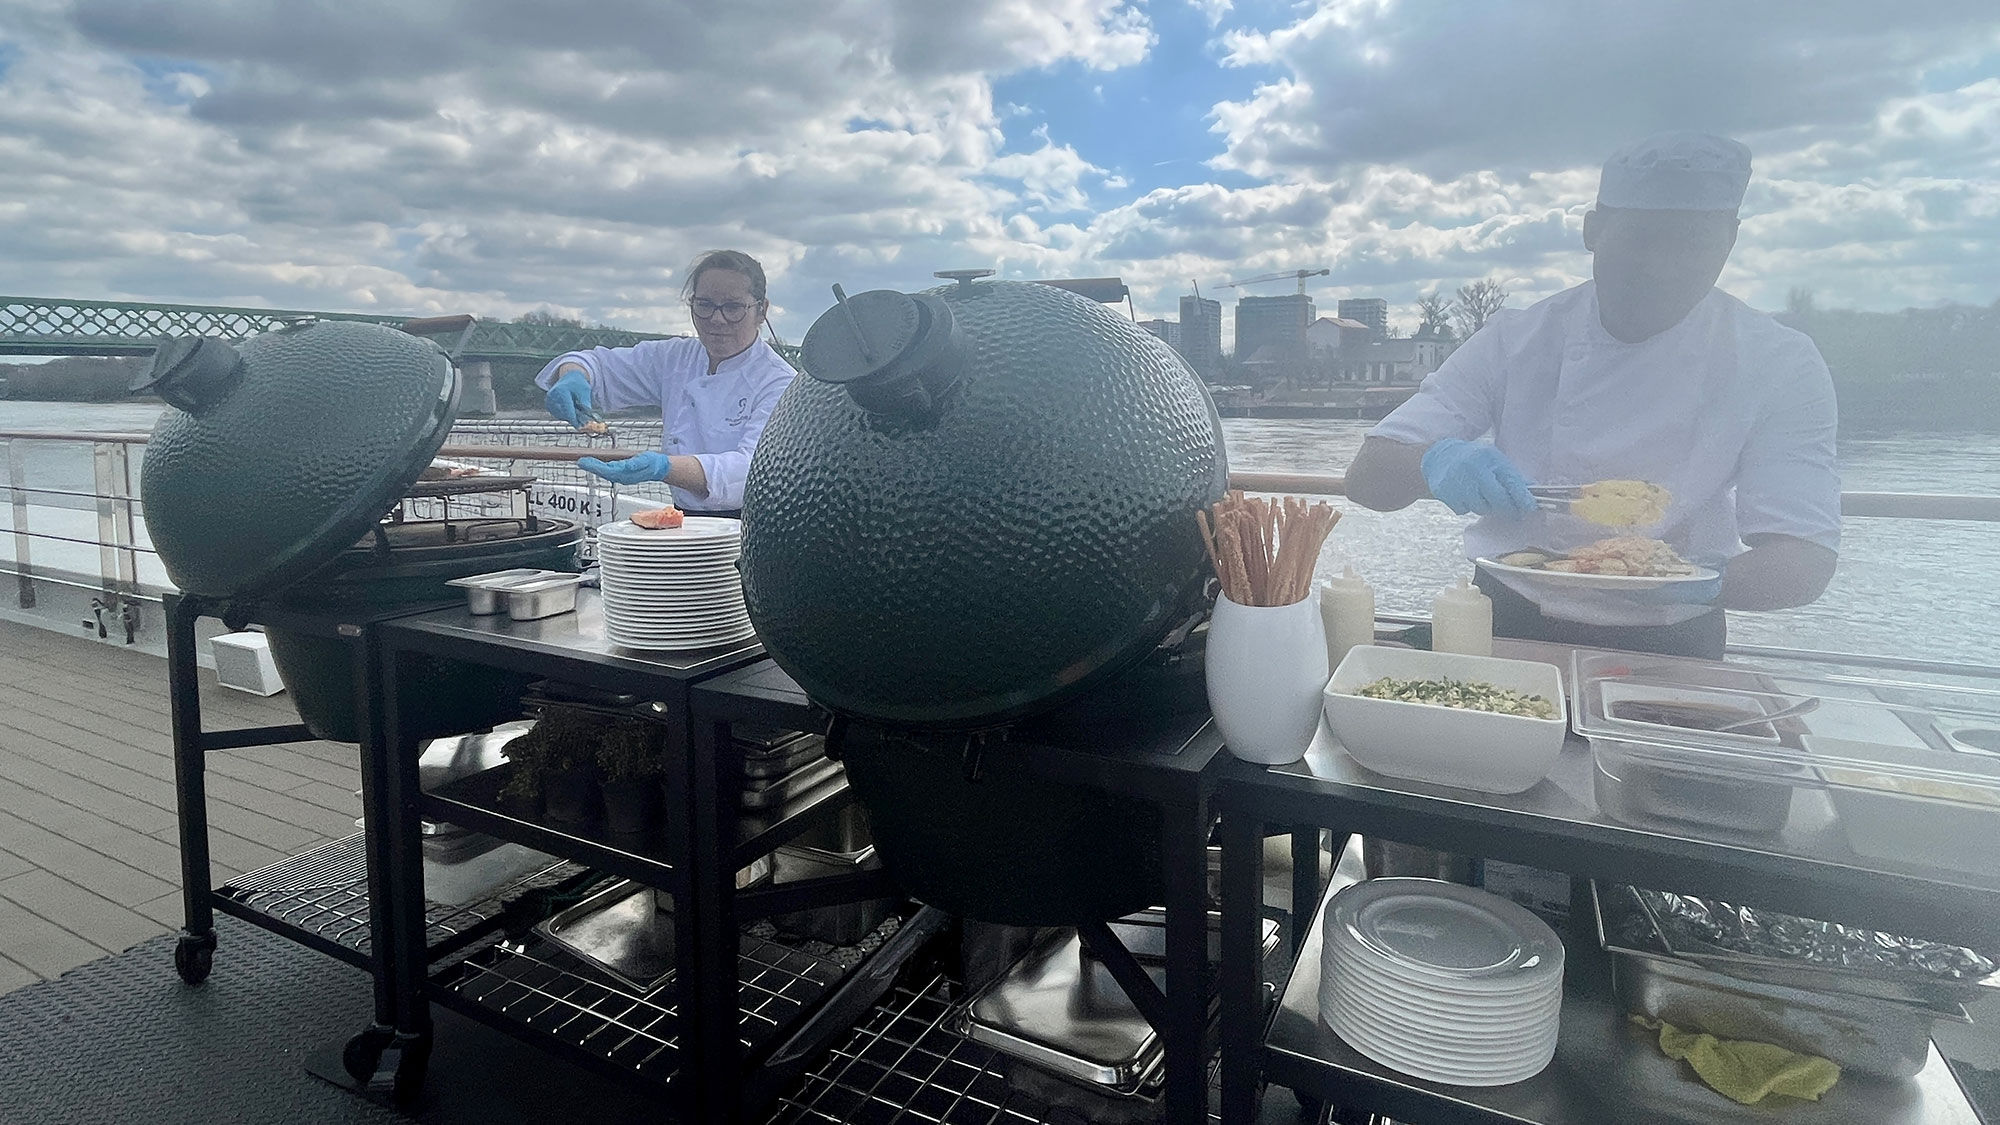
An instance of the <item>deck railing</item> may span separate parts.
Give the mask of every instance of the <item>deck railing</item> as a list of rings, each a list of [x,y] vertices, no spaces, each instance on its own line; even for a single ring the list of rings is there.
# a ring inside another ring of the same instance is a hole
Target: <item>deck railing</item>
[[[135,603],[158,600],[161,590],[141,580],[141,559],[157,555],[141,533],[143,505],[136,491],[134,468],[150,435],[134,433],[0,430],[0,454],[5,460],[12,561],[0,557],[0,571],[13,570],[16,603],[22,610],[35,607],[38,583],[50,583],[91,592],[94,605],[125,620],[128,637],[135,627]],[[660,422],[619,420],[610,440],[589,438],[556,421],[474,419],[458,422],[440,456],[584,489],[597,481],[574,466],[581,456],[617,459],[658,447]],[[1889,492],[1844,492],[1841,509],[1845,517],[2000,523],[2000,496]],[[1746,656],[1824,662],[2000,679],[2000,667],[1732,644],[1730,652]],[[28,453],[38,446],[88,447],[92,460],[92,488],[88,491],[33,484],[28,480]],[[1343,480],[1336,475],[1241,471],[1230,473],[1230,486],[1252,492],[1343,496]],[[95,574],[35,563],[37,542],[95,549]],[[73,530],[31,526],[35,510],[94,512],[94,535],[74,534]],[[664,484],[626,491],[664,499]]]

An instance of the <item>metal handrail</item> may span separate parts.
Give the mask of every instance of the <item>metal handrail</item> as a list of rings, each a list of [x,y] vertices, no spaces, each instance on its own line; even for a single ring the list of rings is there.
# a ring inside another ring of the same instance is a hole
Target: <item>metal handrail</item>
[[[1841,493],[1842,515],[1860,518],[1897,518],[1983,522],[2000,522],[2000,495],[1851,491]],[[448,445],[439,450],[439,456],[447,458],[574,462],[585,456],[614,461],[629,458],[643,451],[600,447]],[[1240,470],[1229,473],[1229,487],[1250,492],[1345,495],[1344,477],[1330,474],[1286,473]],[[145,445],[150,434],[0,430],[0,440],[57,440]]]
[[[134,561],[139,554],[157,555],[157,551],[136,541],[131,516],[143,505],[131,483],[126,447],[147,444],[151,435],[113,432],[0,430],[0,442],[61,442],[90,444],[97,449],[101,487],[108,479],[110,491],[87,492],[27,485],[19,476],[19,452],[10,450],[9,478],[0,481],[0,493],[10,497],[15,516],[9,535],[14,539],[22,606],[33,605],[31,583],[36,576],[28,555],[28,542],[35,539],[99,547],[102,589],[111,597],[145,597],[136,580]],[[1843,492],[1842,515],[1851,517],[2000,522],[2000,496],[1875,492]],[[1905,658],[1731,644],[1728,651],[1733,655],[2000,679],[2000,667]],[[456,459],[572,463],[586,456],[615,460],[635,455],[637,451],[582,445],[444,445],[439,456]],[[93,540],[26,528],[27,498],[33,494],[95,500],[102,537]],[[1344,479],[1337,475],[1240,471],[1229,474],[1230,487],[1254,492],[1344,496]],[[1377,619],[1387,623],[1417,624],[1425,619],[1383,613]],[[43,579],[64,581],[54,574],[44,574]]]

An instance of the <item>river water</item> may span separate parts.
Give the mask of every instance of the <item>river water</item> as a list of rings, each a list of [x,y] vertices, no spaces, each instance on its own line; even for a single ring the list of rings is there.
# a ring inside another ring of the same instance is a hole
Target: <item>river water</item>
[[[1991,664],[2000,661],[2000,602],[1990,586],[2000,571],[2000,524],[1851,518],[1846,525],[1839,569],[1828,592],[1814,605],[1770,614],[1731,613],[1731,638],[1740,642]],[[1351,564],[1375,586],[1382,613],[1425,614],[1434,591],[1472,572],[1460,549],[1460,533],[1468,521],[1429,501],[1396,513],[1375,513],[1341,502],[1346,514],[1330,538],[1318,570],[1324,578]],[[1847,490],[2000,494],[2000,435],[1873,434],[1841,440],[1838,454]],[[1241,469],[1335,473],[1344,472],[1370,423],[1360,421],[1229,419],[1224,424],[1231,467]],[[154,405],[0,402],[0,430],[145,432],[161,408]],[[90,477],[88,450],[45,447],[30,457],[30,483],[70,480],[64,487],[87,487]]]

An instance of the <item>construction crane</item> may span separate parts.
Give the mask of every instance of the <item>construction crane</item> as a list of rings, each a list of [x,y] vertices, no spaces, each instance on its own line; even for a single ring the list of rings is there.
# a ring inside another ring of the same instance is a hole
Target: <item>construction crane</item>
[[[1330,275],[1330,269],[1322,268],[1316,270],[1304,269],[1275,273],[1224,283],[1221,287],[1225,288],[1250,285],[1285,279],[1297,279],[1297,293],[1304,294],[1305,279],[1310,277]]]

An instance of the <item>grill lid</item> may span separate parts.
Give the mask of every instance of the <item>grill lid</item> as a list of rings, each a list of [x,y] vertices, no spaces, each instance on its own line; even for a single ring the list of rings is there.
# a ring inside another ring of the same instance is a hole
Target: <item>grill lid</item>
[[[804,378],[793,381],[771,415],[745,483],[742,561],[746,603],[764,648],[816,701],[845,714],[902,727],[962,729],[1010,722],[1106,683],[1199,609],[1208,569],[1195,513],[1223,495],[1227,474],[1219,421],[1200,381],[1167,345],[1093,302],[1048,285],[953,278],[960,283],[912,295],[878,291],[845,298],[807,331]]]
[[[135,393],[157,393],[173,406],[157,422],[145,451],[140,488],[148,531],[171,580],[185,592],[218,597],[262,593],[292,584],[358,541],[410,487],[446,440],[458,400],[460,379],[442,349],[426,339],[370,323],[323,321],[302,323],[234,345],[216,338],[174,339],[158,350],[152,369],[132,386]]]

